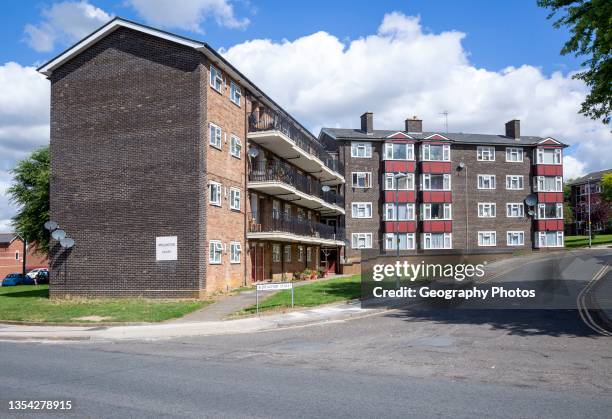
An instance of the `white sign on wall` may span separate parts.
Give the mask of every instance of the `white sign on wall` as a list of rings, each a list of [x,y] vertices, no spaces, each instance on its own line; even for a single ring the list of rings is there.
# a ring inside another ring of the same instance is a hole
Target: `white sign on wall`
[[[264,284],[257,284],[257,290],[260,291],[277,290],[290,289],[293,287],[293,283],[268,283]]]
[[[177,260],[177,236],[167,236],[165,237],[156,237],[156,261],[168,261]]]

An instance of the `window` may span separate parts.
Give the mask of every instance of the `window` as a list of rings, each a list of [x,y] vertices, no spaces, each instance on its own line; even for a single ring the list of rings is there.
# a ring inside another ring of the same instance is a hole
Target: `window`
[[[383,160],[414,160],[414,144],[400,143],[384,143],[384,149]]]
[[[507,203],[507,217],[511,218],[524,217],[524,205],[521,203]]]
[[[222,131],[220,127],[210,122],[209,127],[209,139],[210,145],[216,148],[221,149],[222,147]]]
[[[563,231],[541,231],[536,233],[537,243],[538,247],[563,247]]]
[[[240,189],[231,187],[233,188],[230,188],[230,209],[240,211],[241,207],[241,193]]]
[[[422,204],[421,211],[421,216],[423,220],[452,220],[451,203],[429,203],[427,204]]]
[[[506,150],[506,162],[523,162],[523,149],[519,147],[507,147]]]
[[[16,251],[15,254],[15,260],[19,260],[20,253],[18,252],[20,251]]]
[[[478,217],[483,218],[492,218],[496,217],[496,204],[494,203],[478,203]]]
[[[562,158],[562,150],[559,148],[535,148],[535,160],[537,164],[561,164]]]
[[[507,234],[507,245],[510,246],[520,246],[524,245],[524,232],[522,231],[508,231]]]
[[[422,161],[450,161],[450,145],[448,144],[441,145],[429,144],[422,144]]]
[[[209,243],[209,263],[212,264],[220,264],[221,262],[221,257],[223,249],[223,246],[221,242],[222,241],[212,240]]]
[[[538,203],[537,219],[559,219],[563,218],[563,203]]]
[[[370,188],[371,186],[371,172],[352,172],[352,186],[355,188]]]
[[[480,175],[479,173],[478,178],[478,189],[494,189],[496,188],[495,175]]]
[[[522,190],[524,186],[523,180],[523,176],[521,175],[507,175],[506,178],[506,189],[509,190]]]
[[[312,249],[311,247],[307,247],[306,250],[306,261],[308,262],[312,262]]]
[[[291,204],[287,203],[285,203],[284,206],[284,218],[286,221],[290,221],[291,220],[292,210]]]
[[[359,249],[372,248],[372,233],[352,233],[352,249]]]
[[[292,246],[290,245],[285,245],[284,248],[284,254],[285,262],[291,262]]]
[[[424,249],[452,249],[452,233],[423,233],[422,244]]]
[[[389,221],[398,220],[400,221],[415,220],[415,205],[412,203],[386,203],[385,206],[384,217],[385,221]]]
[[[280,262],[281,260],[281,246],[278,244],[273,244],[272,247],[272,261],[275,262]]]
[[[372,148],[371,143],[367,142],[351,142],[351,157],[356,158],[372,158]]]
[[[241,243],[239,242],[231,242],[230,245],[230,263],[235,264],[240,263],[241,259]]]
[[[230,152],[231,156],[241,159],[241,154],[242,144],[240,138],[234,135],[231,135],[230,146]]]
[[[399,234],[391,233],[385,233],[385,249],[388,250],[404,250],[415,249],[415,233],[397,233]]]
[[[209,184],[209,200],[210,204],[217,206],[221,206],[221,184],[211,181]]]
[[[353,202],[352,205],[352,218],[372,218],[372,203],[368,202]]]
[[[479,231],[478,234],[478,246],[496,246],[496,232],[494,231]]]
[[[395,173],[384,173],[384,190],[396,190],[395,182],[397,181],[397,190],[414,190],[414,173],[405,173],[406,176],[395,179]]]
[[[297,258],[298,262],[303,262],[304,260],[304,246],[300,245],[298,245],[297,250],[298,250],[297,254]]]
[[[234,103],[239,106],[241,105],[241,99],[242,95],[240,86],[239,86],[233,82],[231,82],[230,85],[230,100]]]
[[[563,182],[561,176],[535,176],[534,179],[534,187],[535,191],[540,192],[563,192]]]
[[[451,190],[451,174],[422,174],[422,186],[423,190]]]
[[[477,160],[480,161],[495,161],[495,148],[490,146],[478,146],[477,149]]]
[[[276,200],[273,200],[272,207],[272,218],[278,220],[280,219],[281,212],[280,207],[280,201]]]
[[[212,66],[210,66],[210,86],[214,88],[216,90],[220,92],[223,84],[223,79],[221,74],[219,70]]]

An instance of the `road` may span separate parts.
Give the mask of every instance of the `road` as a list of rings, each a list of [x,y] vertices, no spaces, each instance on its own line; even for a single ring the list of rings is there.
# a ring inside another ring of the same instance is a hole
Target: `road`
[[[608,417],[612,408],[612,339],[599,334],[583,322],[576,309],[543,310],[436,310],[421,308],[409,310],[396,310],[373,316],[329,324],[249,334],[199,337],[143,342],[64,343],[60,344],[0,342],[0,417],[12,417],[7,410],[7,399],[72,400],[75,408],[65,416],[84,417],[295,417],[520,417],[525,418]],[[593,258],[586,253],[575,254],[576,260],[562,260],[564,281],[570,276],[584,285],[597,271],[602,260],[609,260],[611,251]],[[547,266],[535,263],[504,274],[494,280],[502,282],[524,281],[540,283]]]

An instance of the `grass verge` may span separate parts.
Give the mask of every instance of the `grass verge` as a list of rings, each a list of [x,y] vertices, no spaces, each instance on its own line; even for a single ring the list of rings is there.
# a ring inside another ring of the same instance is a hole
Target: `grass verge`
[[[300,286],[296,286],[294,290],[295,307],[311,307],[335,302],[355,299],[360,297],[361,293],[360,275],[356,275],[351,277],[347,277],[328,280],[323,280]],[[280,310],[291,307],[291,290],[284,290],[276,293],[261,302],[259,307],[260,311]],[[252,314],[256,312],[256,305],[252,305],[234,314],[241,315]]]
[[[210,301],[192,300],[158,300],[134,298],[130,299],[79,299],[49,300],[48,295],[48,285],[29,286],[0,287],[0,321],[48,322],[53,323],[97,323],[96,318],[101,322],[158,322],[174,318],[181,317],[210,303]],[[90,316],[92,320],[79,319]]]
[[[569,248],[582,247],[588,246],[588,236],[566,236],[564,239],[565,243],[565,247]],[[593,245],[608,244],[612,244],[612,234],[604,234],[600,235],[593,236],[592,243]]]

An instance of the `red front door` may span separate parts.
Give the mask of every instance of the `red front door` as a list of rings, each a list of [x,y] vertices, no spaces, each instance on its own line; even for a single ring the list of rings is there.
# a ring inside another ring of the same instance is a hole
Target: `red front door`
[[[251,278],[253,282],[263,281],[264,277],[264,249],[263,244],[256,243],[251,245],[251,263],[252,267],[251,272]]]

